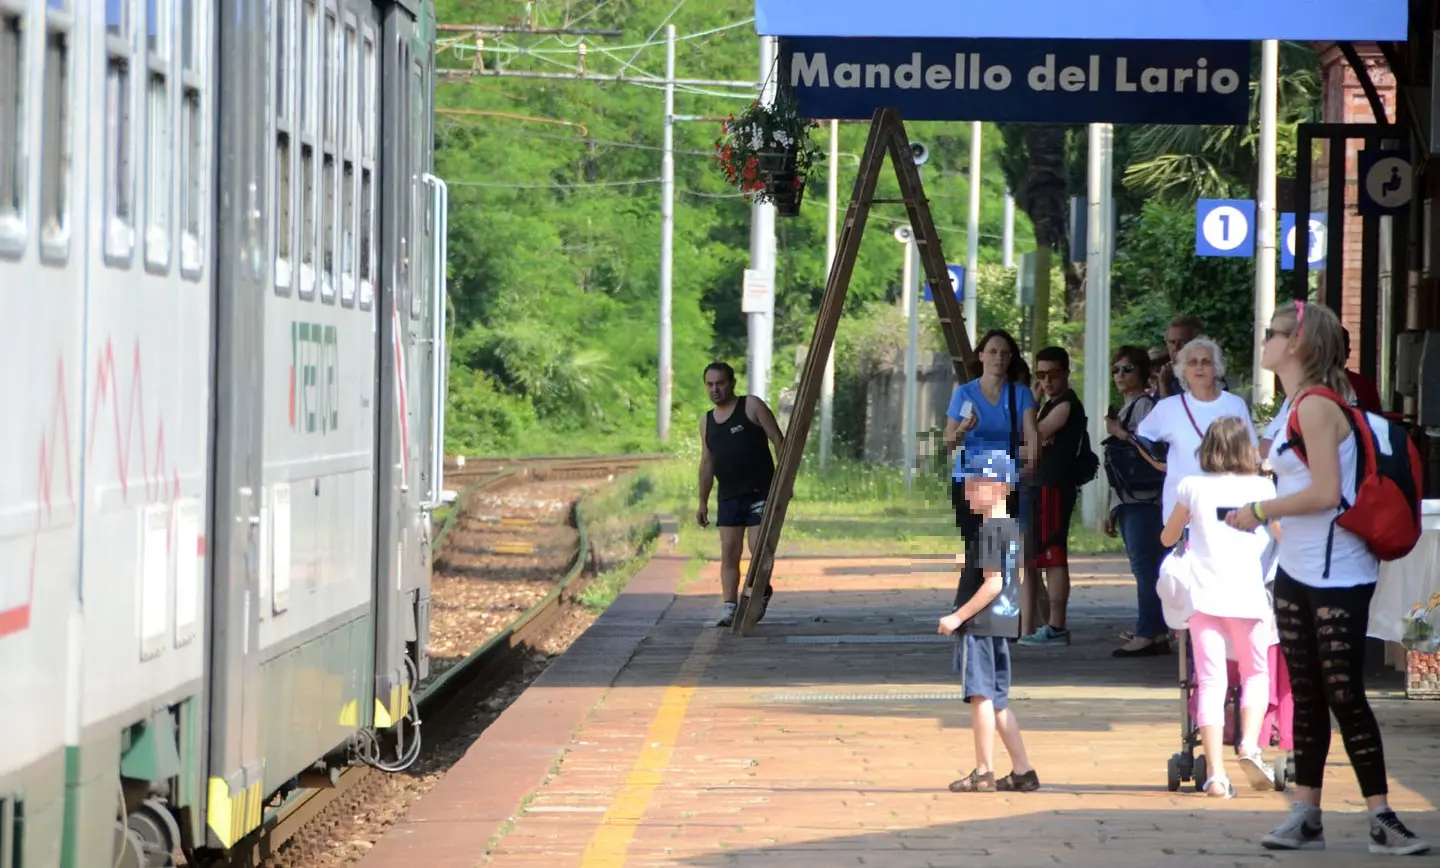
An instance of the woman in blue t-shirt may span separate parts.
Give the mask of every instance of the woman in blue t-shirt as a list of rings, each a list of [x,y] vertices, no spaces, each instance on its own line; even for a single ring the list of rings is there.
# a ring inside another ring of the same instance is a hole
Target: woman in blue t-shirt
[[[956,452],[952,480],[952,499],[959,528],[967,548],[972,545],[980,524],[979,517],[971,511],[964,495],[965,455],[990,450],[1002,450],[1022,467],[1022,478],[1033,473],[1037,442],[1036,407],[1033,393],[1025,383],[1025,366],[1015,339],[1006,330],[996,329],[986,333],[978,343],[977,353],[981,366],[980,376],[955,388],[948,411],[945,438],[946,448]],[[1023,530],[1028,528],[1026,485],[1022,482],[1013,492],[1010,514],[1018,518]]]

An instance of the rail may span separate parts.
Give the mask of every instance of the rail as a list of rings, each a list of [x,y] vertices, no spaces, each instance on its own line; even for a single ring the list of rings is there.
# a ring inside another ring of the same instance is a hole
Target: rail
[[[463,705],[462,699],[483,696],[497,688],[516,668],[525,650],[560,619],[568,590],[581,575],[588,557],[590,541],[581,495],[571,509],[578,536],[575,555],[565,575],[547,595],[474,652],[427,684],[415,697],[423,720],[433,725]],[[520,459],[484,459],[461,466],[448,464],[447,478],[470,478],[434,539],[437,558],[456,521],[463,515],[472,495],[531,478],[590,478],[633,471],[643,464],[671,457],[664,455],[630,455],[622,456],[550,456]],[[260,828],[231,849],[229,860],[210,864],[216,868],[263,868],[324,809],[376,779],[377,771],[363,765],[344,769],[334,787],[295,791],[278,807],[268,810]]]

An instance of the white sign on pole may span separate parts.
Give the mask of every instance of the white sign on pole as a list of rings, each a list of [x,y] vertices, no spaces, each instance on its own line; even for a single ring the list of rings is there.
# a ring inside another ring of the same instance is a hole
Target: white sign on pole
[[[745,269],[742,299],[742,313],[768,313],[773,311],[774,301],[773,282],[766,273],[754,269]]]

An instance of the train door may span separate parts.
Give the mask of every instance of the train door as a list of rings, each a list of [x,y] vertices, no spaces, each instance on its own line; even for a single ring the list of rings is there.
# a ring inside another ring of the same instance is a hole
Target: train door
[[[275,49],[270,44],[271,0],[223,0],[215,5],[220,100],[214,130],[223,147],[215,148],[215,319],[211,330],[214,434],[211,445],[212,509],[208,536],[211,542],[210,664],[207,719],[208,727],[207,784],[202,793],[206,829],[193,831],[196,846],[226,849],[259,823],[263,805],[259,634],[258,621],[263,469],[264,302],[271,283],[271,258],[266,255],[273,232],[266,182],[270,162],[272,99],[267,80]]]
[[[422,234],[417,229],[421,168],[418,164],[414,120],[430,99],[415,87],[415,40],[418,32],[413,8],[392,4],[384,9],[381,93],[381,235],[378,405],[380,409],[378,445],[377,544],[380,548],[376,572],[375,727],[390,728],[409,712],[409,691],[420,676],[419,589],[429,585],[425,549],[422,427],[423,381],[416,377],[416,313],[425,273]]]

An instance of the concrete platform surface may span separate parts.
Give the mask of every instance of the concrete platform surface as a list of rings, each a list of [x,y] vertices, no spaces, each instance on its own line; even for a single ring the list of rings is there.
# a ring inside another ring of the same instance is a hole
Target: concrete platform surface
[[[1123,560],[1076,559],[1070,616],[1074,645],[1058,648],[1012,648],[1015,684],[1012,703],[1043,786],[1036,794],[951,794],[946,786],[974,766],[969,714],[950,669],[951,641],[934,633],[955,588],[951,554],[935,558],[790,559],[776,563],[774,601],[755,635],[740,639],[712,626],[718,603],[716,566],[668,602],[678,569],[674,561],[653,563],[629,588],[609,625],[602,617],[593,646],[578,644],[513,706],[436,789],[362,861],[363,868],[472,866],[662,866],[799,868],[803,866],[1137,866],[1380,865],[1396,858],[1369,856],[1363,802],[1336,735],[1326,779],[1326,852],[1266,852],[1257,843],[1287,810],[1286,794],[1251,792],[1232,765],[1239,796],[1228,802],[1166,789],[1166,764],[1181,736],[1176,656],[1114,660],[1118,631],[1132,627],[1135,592]],[[1440,844],[1440,703],[1406,700],[1394,675],[1370,686],[1384,732],[1393,806],[1418,834]],[[606,658],[604,641],[635,645],[627,663]],[[1402,859],[1401,864],[1440,865],[1440,853]],[[1011,766],[997,739],[996,760],[1002,774]]]

